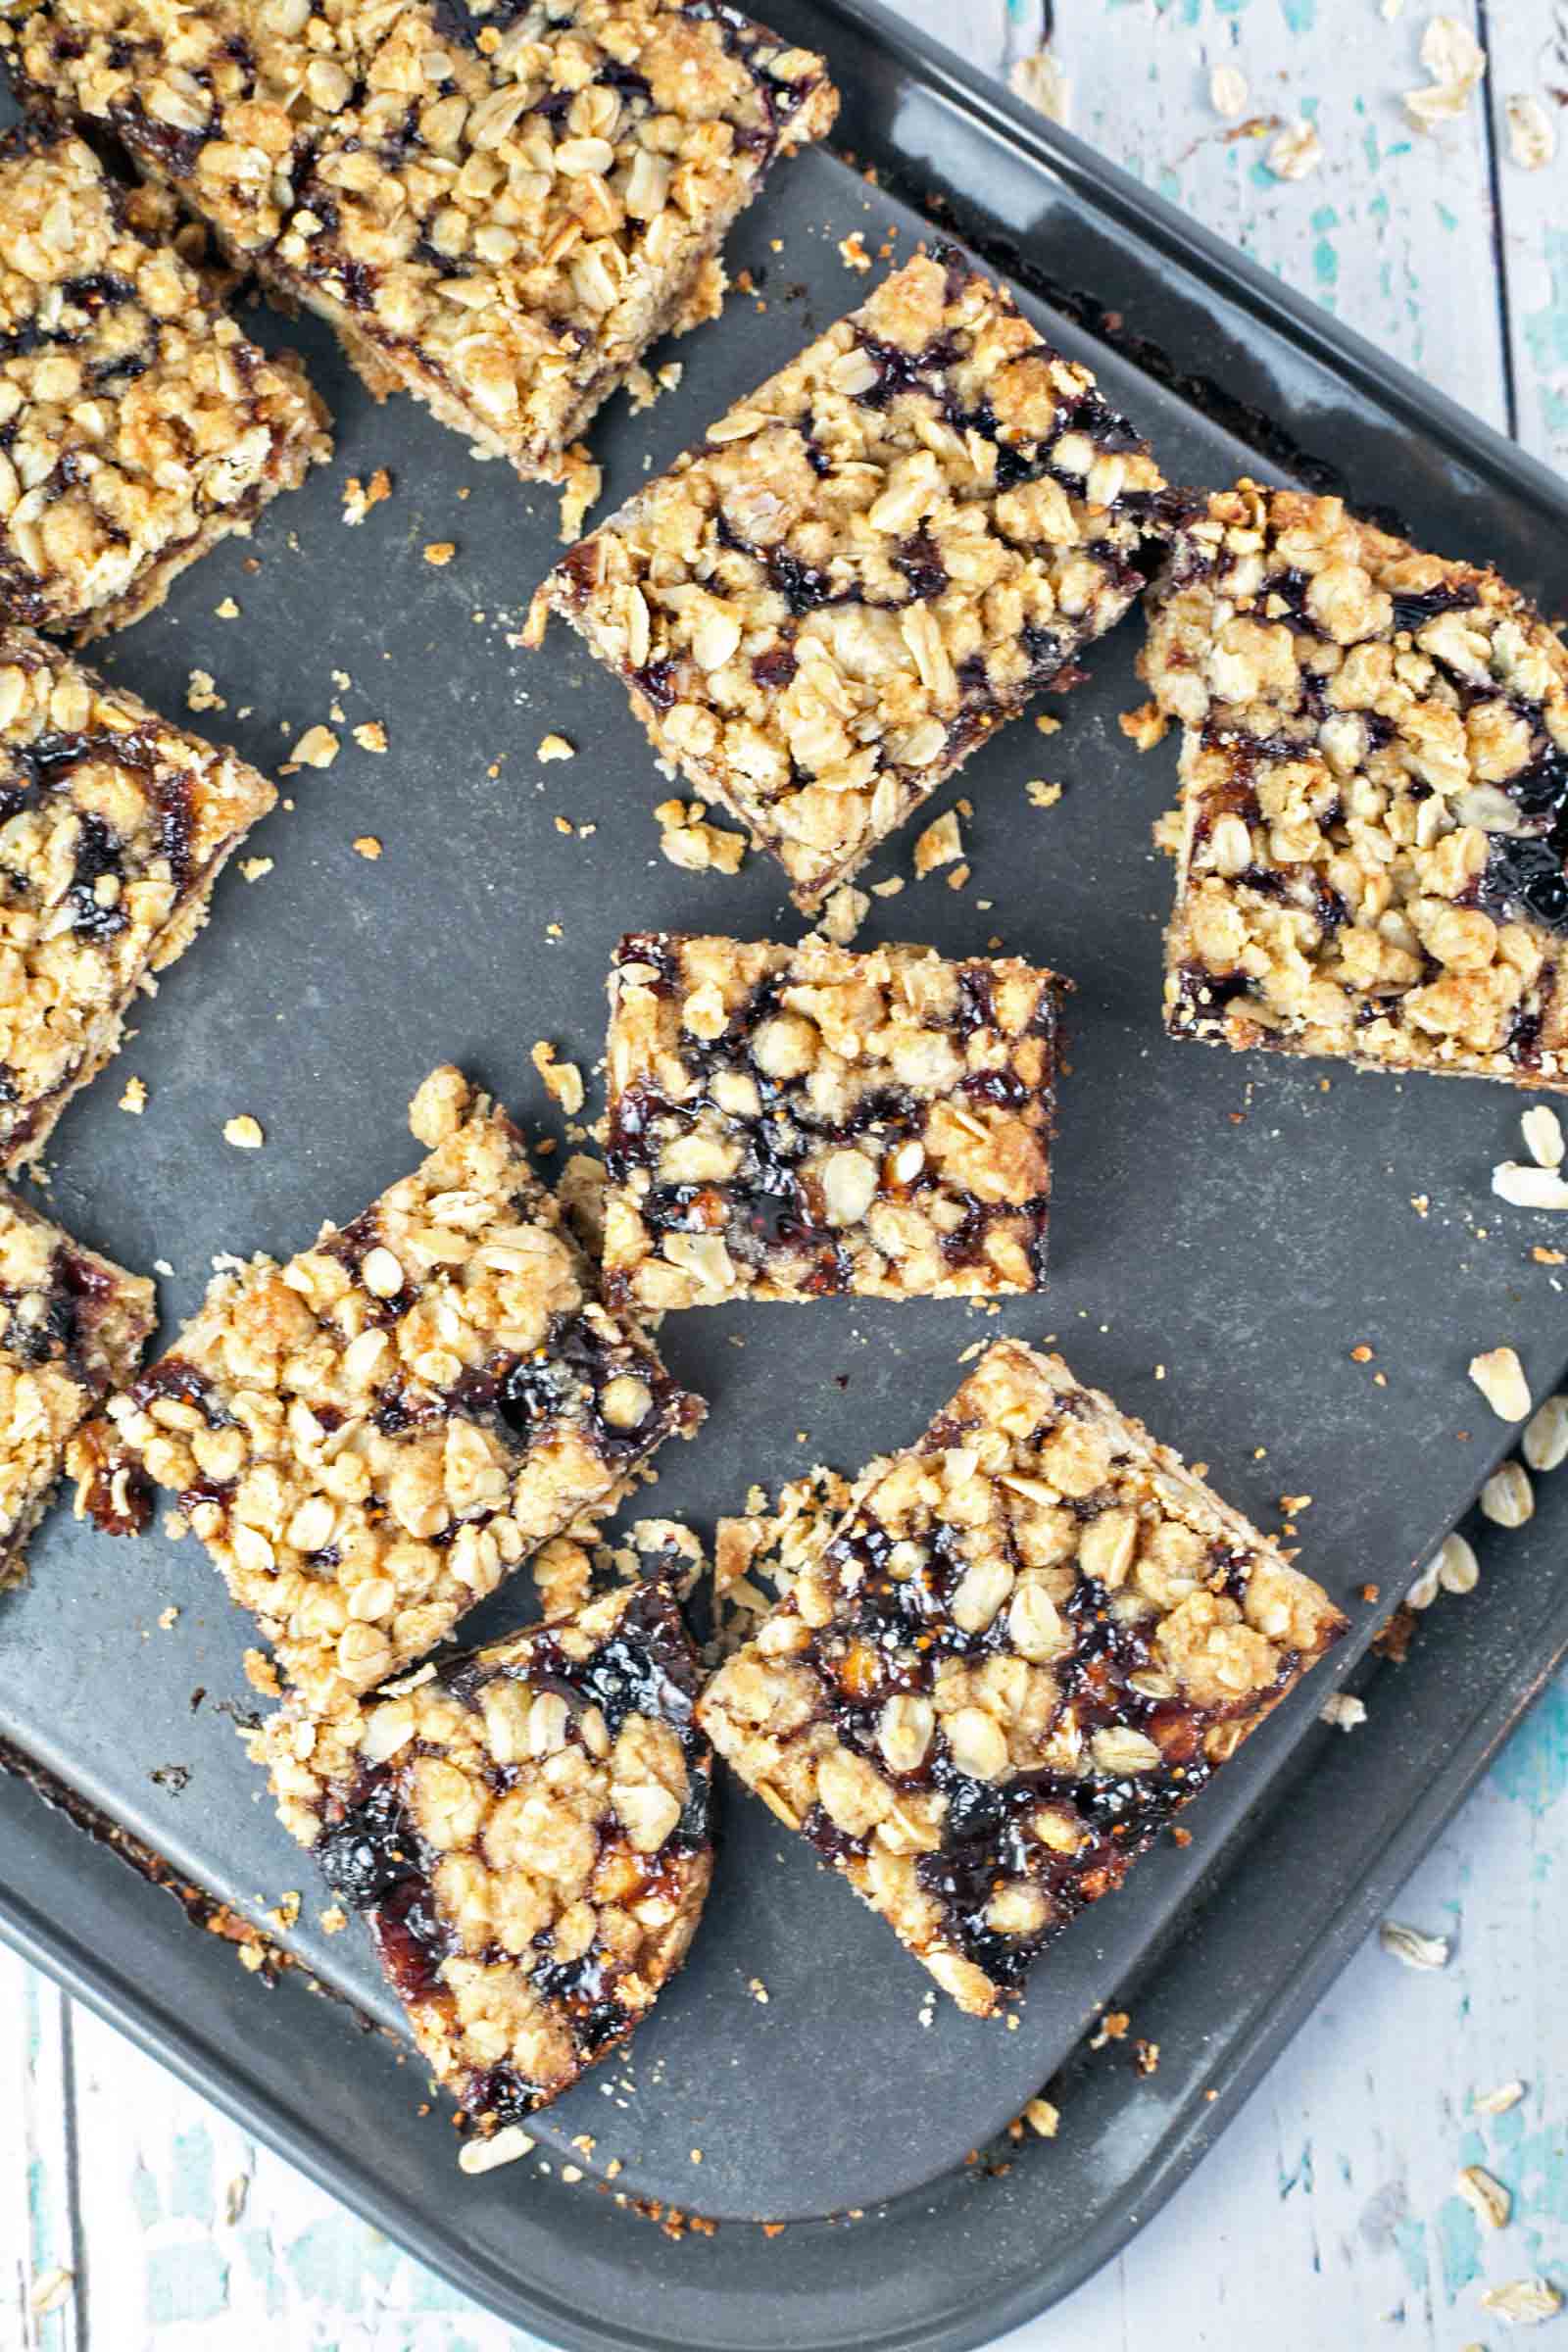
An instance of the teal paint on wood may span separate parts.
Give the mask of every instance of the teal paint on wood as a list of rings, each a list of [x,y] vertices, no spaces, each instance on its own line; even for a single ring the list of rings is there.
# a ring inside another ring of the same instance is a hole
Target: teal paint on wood
[[[1568,1789],[1568,1687],[1559,1684],[1545,1693],[1536,1710],[1497,1760],[1489,1777],[1490,1785],[1511,1801],[1525,1805],[1535,1814],[1544,1814]]]
[[[1474,2211],[1456,2194],[1445,2200],[1437,2214],[1435,2227],[1443,2292],[1450,2306],[1461,2291],[1483,2273],[1480,2225]]]
[[[146,2310],[148,2320],[156,2327],[214,2320],[225,2310],[228,2300],[228,2267],[216,2246],[200,2239],[156,2249],[149,2256],[146,2275]]]

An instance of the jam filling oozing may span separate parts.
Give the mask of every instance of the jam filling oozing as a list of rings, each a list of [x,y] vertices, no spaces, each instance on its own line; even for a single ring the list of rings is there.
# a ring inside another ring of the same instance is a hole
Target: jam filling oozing
[[[680,1740],[689,1764],[703,1757],[704,1745],[695,1727],[696,1675],[691,1651],[676,1606],[665,1589],[650,1581],[635,1589],[607,1640],[584,1660],[568,1658],[556,1636],[546,1630],[530,1639],[526,1678],[531,1687],[560,1692],[575,1715],[594,1705],[600,1709],[612,1740],[632,1714],[668,1724]],[[486,1682],[513,1671],[474,1652],[438,1670],[443,1687],[469,1707],[477,1707]]]
[[[102,1386],[102,1374],[95,1370],[90,1352],[94,1312],[116,1295],[113,1277],[63,1246],[57,1246],[52,1254],[46,1283],[41,1291],[0,1289],[0,1311],[5,1319],[0,1348],[32,1368],[51,1362],[60,1363],[79,1385],[94,1390]]]
[[[170,1398],[198,1410],[210,1429],[232,1426],[232,1417],[222,1404],[209,1379],[193,1365],[173,1352],[160,1359],[133,1383],[128,1393],[134,1404],[146,1411],[160,1398]]]
[[[171,766],[171,746],[146,729],[96,732],[42,732],[26,742],[6,744],[0,757],[0,825],[44,803],[47,795],[71,791],[71,770],[90,761],[139,773],[156,815],[156,854],[167,859],[175,888],[183,893],[192,879],[193,781],[190,772]],[[104,874],[124,880],[127,845],[97,812],[80,810],[72,883],[68,895],[74,910],[73,929],[76,935],[106,942],[127,926],[117,896],[106,906],[94,888]]]

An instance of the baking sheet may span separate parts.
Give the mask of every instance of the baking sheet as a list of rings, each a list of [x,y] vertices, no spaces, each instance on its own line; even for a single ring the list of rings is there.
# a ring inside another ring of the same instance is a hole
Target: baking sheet
[[[165,1257],[168,1327],[195,1305],[215,1252],[297,1249],[323,1215],[348,1217],[414,1158],[402,1105],[433,1060],[458,1058],[545,1133],[554,1125],[527,1050],[541,1036],[586,1066],[602,1046],[602,979],[618,930],[663,925],[798,936],[773,866],[754,857],[737,879],[682,874],[659,858],[651,808],[667,793],[616,689],[563,633],[533,658],[508,643],[555,548],[555,510],[403,401],[376,411],[317,330],[261,315],[255,331],[302,347],[338,421],[337,463],[178,584],[167,610],[112,644],[103,666],[174,714],[198,666],[226,702],[196,721],[269,767],[339,700],[345,750],[330,772],[303,771],[248,850],[274,862],[257,883],[226,876],[210,932],[163,983],[120,1063],[62,1122],[50,1204],[73,1230],[136,1265]],[[665,1453],[648,1508],[710,1518],[819,1456],[847,1466],[914,1435],[957,1384],[960,1351],[1004,1330],[1056,1344],[1267,1525],[1279,1494],[1312,1493],[1303,1558],[1367,1632],[1380,1610],[1355,1598],[1427,1552],[1507,1441],[1463,1376],[1471,1352],[1509,1339],[1542,1391],[1565,1351],[1558,1279],[1528,1258],[1539,1224],[1487,1198],[1490,1164],[1512,1150],[1517,1101],[1502,1090],[1218,1056],[1158,1034],[1158,937],[1169,882],[1148,827],[1173,794],[1174,745],[1139,760],[1115,721],[1138,699],[1133,625],[1098,651],[1049,741],[1025,721],[994,739],[929,811],[971,798],[969,888],[909,882],[861,934],[1039,956],[1076,979],[1048,1293],[987,1317],[951,1302],[828,1302],[671,1318],[666,1351],[714,1407],[698,1445]],[[1491,556],[1549,604],[1567,501],[1544,473],[1275,292],[1079,149],[988,97],[872,11],[801,5],[773,11],[784,30],[828,47],[848,97],[842,140],[881,180],[822,154],[787,168],[730,248],[759,290],[675,350],[684,380],[641,418],[617,400],[595,438],[615,498],[864,291],[836,250],[851,228],[905,254],[923,225],[904,194],[956,201],[981,252],[1059,298],[1025,305],[1149,431],[1172,478],[1346,474],[1436,546]],[[1160,1851],[1055,1947],[1012,2034],[925,2007],[926,1976],[755,1803],[727,1791],[721,1875],[693,1960],[634,2047],[539,2122],[544,2161],[621,2166],[615,2188],[723,2217],[818,2217],[940,2183],[1062,2062],[1091,2013],[1157,1951],[1256,1823],[1328,1684],[1317,1677],[1188,1813],[1194,1846]],[[362,2203],[370,2184],[324,2121],[354,2113],[392,2046],[366,2043],[349,2008],[395,2025],[361,1933],[324,1936],[308,1865],[277,1830],[234,1742],[247,1634],[195,1544],[112,1544],[57,1515],[35,1546],[31,1589],[0,1606],[0,1731],[219,1894],[249,1908],[305,1891],[295,1949],[348,2002],[307,2009],[323,2167]],[[563,2191],[522,2167],[482,2185],[458,2179],[445,2122],[415,2117],[423,2083],[405,2066],[395,2158],[380,2132],[375,2170],[398,2172],[450,2269],[478,2213],[561,2208]],[[583,2314],[612,2341],[636,2340],[650,2235],[603,2203]],[[539,2250],[514,2230],[513,2267],[480,2289],[534,2326]],[[230,1990],[240,2036],[272,2037],[298,2004],[242,1981]],[[342,483],[385,464],[397,488],[359,530],[342,524]],[[1493,1710],[1537,1664],[1512,1630],[1489,1658]],[[220,1128],[239,1109],[263,1121],[264,1152],[232,1152]],[[469,1623],[477,1635],[527,1615],[519,1585]],[[1265,1901],[1255,1855],[1223,1884],[1242,1904]],[[551,728],[578,746],[574,762],[539,767],[532,753]],[[115,1107],[131,1070],[152,1089],[140,1121]],[[1023,785],[1044,776],[1067,787],[1055,809],[1034,809]],[[383,720],[386,758],[355,749],[351,726]],[[757,2341],[795,2341],[785,2293]],[[277,2089],[256,2089],[256,2122],[285,2129]],[[863,2291],[907,2299],[908,2259]],[[869,868],[908,875],[907,833]],[[1115,2196],[1109,2156],[1084,2196]],[[9,1871],[16,1933],[28,1874]],[[690,2265],[730,2265],[703,2239]],[[187,2049],[214,2022],[184,2018]]]

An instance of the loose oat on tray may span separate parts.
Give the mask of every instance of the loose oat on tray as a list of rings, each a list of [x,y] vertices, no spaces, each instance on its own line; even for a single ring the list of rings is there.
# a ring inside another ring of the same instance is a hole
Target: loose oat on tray
[[[174,1344],[78,1441],[72,1461],[84,1508],[114,1533],[146,1523],[148,1479],[171,1492],[310,1708],[321,1714],[422,1656],[521,1559],[587,1512],[612,1508],[642,1461],[669,1436],[696,1428],[703,1406],[674,1383],[641,1334],[599,1304],[590,1269],[534,1174],[521,1137],[507,1117],[447,1066],[424,1081],[411,1115],[431,1155],[345,1228],[324,1227],[316,1245],[281,1266],[265,1257],[214,1281],[203,1308]]]
[[[0,1168],[36,1157],[72,1093],[91,1079],[118,1049],[125,1015],[139,986],[181,955],[207,918],[214,884],[226,858],[277,797],[271,783],[234,755],[172,726],[119,685],[111,686],[31,631],[0,625],[0,858],[7,883],[0,908]]]
[[[998,287],[954,255],[921,254],[708,432],[706,446],[689,453],[564,558],[540,593],[625,682],[655,747],[784,863],[798,904],[811,910],[1038,689],[1071,679],[1075,656],[1122,616],[1143,584],[1136,561],[1146,540],[1163,533],[1163,477],[1136,432],[1105,404],[1090,371],[1054,353]]]
[[[1175,1036],[1568,1089],[1568,649],[1526,600],[1492,572],[1426,553],[1349,516],[1340,502],[1244,484],[1213,497],[1175,538],[1168,572],[1152,598],[1146,671],[1161,710],[1182,721],[1182,827],[1177,906],[1167,939],[1166,1021]]]
[[[1084,1905],[1112,1889],[1162,1828],[1346,1628],[1328,1596],[1109,1399],[1078,1383],[1062,1361],[1005,1340],[992,1348],[922,1439],[858,1487],[848,1515],[756,1634],[708,1685],[698,1714],[717,1752],[881,1914],[963,2009],[987,2015],[1018,1990],[1035,1956]]]
[[[1044,1277],[1060,980],[1016,959],[948,961],[924,947],[890,947],[857,955],[818,938],[790,946],[646,932],[621,940],[611,981],[605,1265],[607,1295],[647,1311],[720,1302],[734,1297],[798,1300],[838,1293],[890,1296],[988,1296],[1036,1289]]]
[[[711,1876],[709,1813],[710,1754],[694,1722],[697,1663],[671,1592],[646,1581],[565,1617],[426,1668],[321,1724],[294,1703],[269,1722],[252,1750],[270,1769],[285,1821],[314,1851],[335,1892],[366,1915],[387,1977],[405,2004],[416,2041],[476,2131],[488,2132],[548,2103],[626,2037],[686,1955]]]
[[[63,1469],[68,1442],[107,1393],[131,1379],[158,1317],[153,1284],[83,1248],[6,1190],[0,1190],[0,1591],[22,1579],[25,1547]]]
[[[494,8],[453,0],[0,0],[0,35],[23,100],[114,131],[146,173],[172,186],[233,254],[331,322],[372,391],[411,390],[441,418],[532,476],[561,477],[576,435],[656,336],[713,315],[722,287],[721,239],[775,159],[824,134],[838,104],[820,58],[780,40],[728,6],[688,7],[679,0],[537,0]]]
[[[208,296],[198,275],[145,220],[163,201],[118,185],[81,139],[49,128],[0,139],[0,608],[14,619],[89,638],[134,619],[161,602],[173,576],[330,452],[325,414],[292,356],[263,353]]]

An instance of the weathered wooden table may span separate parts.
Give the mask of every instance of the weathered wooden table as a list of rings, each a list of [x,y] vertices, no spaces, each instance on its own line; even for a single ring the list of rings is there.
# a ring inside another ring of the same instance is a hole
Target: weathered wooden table
[[[1118,2264],[1010,2343],[1042,2352],[1060,2346],[1339,2352],[1385,2341],[1424,2352],[1501,2342],[1507,2327],[1478,2309],[1479,2284],[1538,2270],[1568,2282],[1568,2028],[1562,1996],[1563,1876],[1568,1873],[1568,1686],[1544,1701],[1408,1889],[1400,1913],[1457,1944],[1447,1971],[1413,1975],[1371,1948],[1347,1972],[1216,2153]],[[1399,93],[1421,85],[1425,0],[1064,0],[1052,47],[1070,83],[1072,127],[1536,453],[1568,470],[1568,0],[1448,0],[1491,53],[1484,88],[1431,134],[1410,124]],[[497,2352],[527,2341],[465,2302],[0,1948],[0,2352]],[[1041,0],[897,0],[906,15],[999,73],[1041,46]],[[1460,2165],[1491,2161],[1515,2186],[1513,2228],[1487,2240],[1452,2185]],[[1511,159],[1506,101],[1535,92],[1559,129],[1557,162],[1530,172]],[[1234,135],[1256,116],[1315,126],[1322,158],[1305,177],[1280,178],[1264,161],[1272,136]],[[1510,2115],[1481,2125],[1467,2113],[1471,2093],[1516,2076],[1531,2087]],[[1227,120],[1210,97],[1215,66],[1239,71],[1247,95]]]

